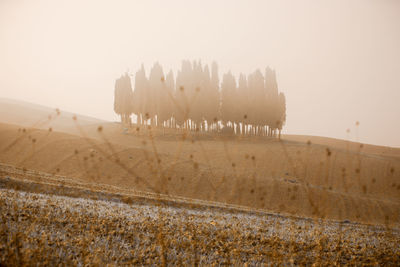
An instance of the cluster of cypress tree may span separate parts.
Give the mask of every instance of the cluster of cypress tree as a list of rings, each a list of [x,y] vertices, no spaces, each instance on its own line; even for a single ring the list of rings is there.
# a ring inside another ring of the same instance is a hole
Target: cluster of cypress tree
[[[284,94],[278,92],[275,71],[267,67],[264,75],[259,69],[249,75],[240,74],[238,82],[230,72],[224,74],[220,84],[217,65],[214,61],[211,66],[211,72],[207,65],[203,66],[200,62],[183,61],[175,80],[172,70],[165,76],[162,68],[158,63],[154,64],[147,78],[143,65],[135,74],[134,90],[132,90],[131,78],[127,73],[116,80],[114,109],[116,113],[120,115],[122,123],[131,125],[131,115],[135,114],[139,125],[148,124],[158,127],[183,128],[199,131],[214,131],[239,134],[261,135],[274,136],[279,130],[279,135],[286,119],[286,107]]]

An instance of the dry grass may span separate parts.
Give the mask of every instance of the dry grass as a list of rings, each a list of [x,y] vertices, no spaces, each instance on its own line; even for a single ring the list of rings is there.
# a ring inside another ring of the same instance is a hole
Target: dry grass
[[[12,189],[4,188],[0,192],[2,226],[1,231],[2,245],[0,249],[2,262],[8,264],[28,265],[34,262],[40,265],[52,265],[65,264],[70,265],[137,264],[142,265],[167,263],[171,265],[246,264],[257,265],[265,263],[288,264],[305,264],[318,263],[323,265],[332,264],[376,264],[393,263],[400,260],[400,249],[398,243],[400,232],[372,226],[346,223],[324,222],[281,216],[209,208],[193,209],[181,206],[156,205],[151,202],[131,203],[127,204],[121,199],[113,197],[113,200],[94,200],[61,196],[63,189],[59,187],[59,194],[42,194],[16,191]],[[3,187],[7,187],[8,182],[3,180]]]
[[[0,167],[2,180],[1,203],[3,246],[0,253],[2,263],[21,265],[41,262],[45,265],[64,263],[69,265],[138,264],[244,264],[259,264],[269,262],[280,264],[304,264],[319,263],[323,265],[338,264],[394,264],[399,261],[400,182],[400,159],[398,150],[370,146],[364,147],[357,143],[333,144],[326,145],[296,140],[280,140],[264,137],[245,137],[136,126],[124,131],[119,124],[81,125],[78,118],[71,119],[79,135],[72,135],[55,131],[51,124],[60,115],[58,111],[34,129],[0,124]]]
[[[104,125],[100,134],[95,126],[91,129],[82,128],[85,138],[53,131],[31,130],[24,132],[17,126],[2,125],[0,133],[0,151],[0,161],[11,165],[70,177],[88,182],[107,184],[143,191],[167,194],[182,197],[227,203],[308,217],[321,217],[338,220],[347,220],[369,223],[398,223],[400,206],[399,200],[400,190],[399,178],[400,160],[395,157],[359,152],[356,148],[345,150],[331,146],[328,153],[326,146],[258,137],[230,137],[196,133],[183,133],[153,129],[131,129],[132,133],[122,134],[118,124]]]

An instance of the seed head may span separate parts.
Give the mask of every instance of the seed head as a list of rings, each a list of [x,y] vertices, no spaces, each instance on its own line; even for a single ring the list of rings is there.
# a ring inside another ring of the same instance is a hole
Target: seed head
[[[367,188],[366,185],[363,185],[362,188],[364,194],[368,193],[367,192]]]
[[[326,152],[328,157],[331,156],[331,152],[329,148],[326,148]]]

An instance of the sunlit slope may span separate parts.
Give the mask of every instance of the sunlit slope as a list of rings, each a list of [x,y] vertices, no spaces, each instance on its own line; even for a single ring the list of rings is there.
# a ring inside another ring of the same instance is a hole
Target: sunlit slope
[[[74,115],[73,113],[62,111],[56,111],[56,108],[53,108],[12,99],[0,98],[0,122],[5,123],[14,124],[26,127],[33,127],[41,129],[47,129],[51,127],[55,130],[73,133],[77,133],[74,123],[72,119]],[[81,125],[88,125],[102,123],[102,120],[86,116],[78,115]]]
[[[327,146],[338,149],[363,153],[379,155],[380,156],[387,156],[396,157],[400,158],[400,149],[391,147],[366,144],[364,144],[357,142],[351,142],[351,141],[332,138],[318,136],[296,135],[283,135],[282,139],[289,141],[293,141],[297,142],[306,143],[309,141],[313,143],[313,144],[317,144]]]
[[[110,184],[118,186],[191,198],[224,202],[273,211],[288,213],[301,216],[324,217],[333,219],[372,222],[399,221],[400,201],[400,161],[396,158],[346,150],[300,142],[285,141],[263,138],[244,138],[194,134],[173,131],[134,129],[130,133],[122,134],[122,129],[116,124],[104,124],[99,132],[97,127],[86,128],[82,126],[79,130],[83,136],[92,136],[86,138],[59,132],[25,128],[12,125],[0,124],[0,162],[24,168],[64,175],[85,181]]]

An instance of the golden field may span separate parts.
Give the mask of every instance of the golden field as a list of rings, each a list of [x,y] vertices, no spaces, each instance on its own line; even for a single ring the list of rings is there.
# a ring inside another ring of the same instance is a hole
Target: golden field
[[[318,262],[322,264],[367,263],[394,263],[399,261],[400,179],[400,149],[368,145],[328,138],[304,136],[283,136],[281,140],[268,137],[238,136],[142,127],[124,128],[120,125],[45,109],[35,113],[33,107],[25,106],[25,110],[8,103],[8,113],[0,115],[0,141],[2,229],[3,246],[1,250],[1,262],[28,264],[33,262],[75,264],[83,263],[136,264],[203,264],[219,263],[256,265],[269,262],[302,264]],[[12,112],[13,107],[20,111]]]

